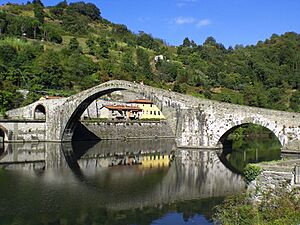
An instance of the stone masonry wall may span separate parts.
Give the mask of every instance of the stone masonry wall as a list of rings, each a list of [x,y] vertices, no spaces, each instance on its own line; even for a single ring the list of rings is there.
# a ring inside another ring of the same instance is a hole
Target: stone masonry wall
[[[295,184],[295,165],[299,165],[300,159],[291,159],[289,160],[285,160],[272,163],[264,162],[258,164],[258,166],[262,168],[262,172],[256,178],[256,179],[249,184],[247,190],[254,202],[260,201],[265,194],[277,195],[278,191],[287,191],[287,192],[297,189],[300,194],[299,184]]]
[[[171,129],[167,124],[166,121],[154,122],[138,122],[82,122],[83,125],[91,132],[101,139],[113,139],[136,138],[157,138],[155,137],[166,138],[175,137]]]
[[[255,202],[261,200],[264,194],[271,193],[275,193],[277,189],[278,190],[287,189],[285,190],[290,191],[294,182],[294,174],[291,172],[268,171],[263,171],[256,179],[249,184],[247,189],[250,194]]]
[[[40,122],[27,121],[23,121],[19,120],[21,121],[10,122],[8,121],[4,121],[0,122],[1,126],[6,128],[7,132],[8,132],[5,138],[6,143],[7,142],[24,142],[41,141],[45,141],[46,139],[46,123],[42,121]]]

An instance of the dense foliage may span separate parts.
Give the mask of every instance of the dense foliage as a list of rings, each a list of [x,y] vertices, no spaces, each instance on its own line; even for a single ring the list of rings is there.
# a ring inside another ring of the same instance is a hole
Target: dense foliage
[[[262,169],[258,166],[254,164],[249,164],[244,168],[243,175],[244,173],[244,178],[247,183],[249,183],[254,180],[255,180],[257,176],[261,173]]]
[[[204,43],[199,45],[185,37],[182,45],[176,47],[166,45],[163,41],[143,32],[136,34],[132,33],[125,25],[114,24],[101,17],[101,11],[94,4],[82,2],[70,3],[63,1],[52,7],[45,7],[40,0],[35,0],[24,5],[20,5],[8,3],[0,8],[0,112],[31,102],[44,94],[69,95],[108,80],[115,79],[122,79],[138,82],[142,81],[147,84],[180,92],[222,101],[261,107],[293,111],[300,111],[300,35],[292,32],[286,33],[280,36],[273,34],[271,38],[246,47],[238,46],[226,48],[212,37],[208,37]],[[21,89],[29,90],[26,100],[18,91]],[[158,54],[163,57],[154,59]]]
[[[300,222],[300,201],[299,194],[292,192],[287,192],[283,190],[277,190],[276,193],[266,193],[261,201],[255,205],[249,201],[249,197],[244,194],[233,196],[226,199],[223,204],[218,205],[216,208],[215,218],[220,224],[229,225],[238,224],[247,225],[279,225],[283,224],[298,225]]]

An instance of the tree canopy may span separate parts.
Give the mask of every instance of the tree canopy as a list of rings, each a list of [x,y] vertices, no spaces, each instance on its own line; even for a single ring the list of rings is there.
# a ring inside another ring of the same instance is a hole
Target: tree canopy
[[[112,23],[101,17],[101,12],[94,4],[82,2],[68,3],[63,1],[54,6],[45,7],[40,0],[36,0],[26,5],[8,4],[0,7],[0,99],[0,112],[25,104],[38,98],[39,93],[53,93],[66,96],[100,83],[112,79],[122,79],[139,82],[196,96],[234,103],[276,109],[300,112],[300,35],[291,31],[281,35],[274,34],[269,38],[254,45],[245,46],[239,45],[226,48],[213,37],[207,37],[203,44],[198,44],[186,36],[180,46],[169,46],[162,41],[142,31],[137,34],[130,31],[125,25]],[[30,91],[29,97],[25,99],[19,94],[18,89],[26,89]]]

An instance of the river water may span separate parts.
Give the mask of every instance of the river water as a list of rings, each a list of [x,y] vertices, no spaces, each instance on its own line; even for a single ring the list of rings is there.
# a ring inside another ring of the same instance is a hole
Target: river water
[[[85,142],[67,143],[63,144],[47,143],[6,144],[1,151],[0,162],[1,166],[0,171],[0,224],[31,224],[59,224],[63,225],[88,224],[213,224],[212,220],[213,208],[222,202],[225,196],[241,192],[245,186],[242,176],[226,167],[219,157],[216,151],[185,149],[176,149],[173,140],[163,139],[150,140],[102,141],[97,143]],[[239,161],[246,163],[253,158],[252,154],[236,153],[232,153],[222,158],[229,162],[239,170],[243,165],[234,165]],[[255,153],[258,158],[262,153]]]

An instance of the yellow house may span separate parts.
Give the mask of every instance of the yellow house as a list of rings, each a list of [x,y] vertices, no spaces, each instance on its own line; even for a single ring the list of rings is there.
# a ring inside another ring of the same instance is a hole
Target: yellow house
[[[100,110],[100,117],[98,118],[105,119],[110,119],[114,120],[115,119],[122,119],[131,120],[140,119],[140,117],[142,113],[142,109],[139,108],[139,107],[127,105],[104,105]]]
[[[138,107],[142,109],[142,113],[140,117],[140,119],[159,119],[164,120],[165,118],[165,117],[160,110],[152,101],[145,99],[136,99],[138,100],[134,100],[127,102],[129,103],[133,106],[134,106]]]

